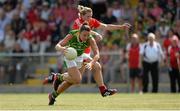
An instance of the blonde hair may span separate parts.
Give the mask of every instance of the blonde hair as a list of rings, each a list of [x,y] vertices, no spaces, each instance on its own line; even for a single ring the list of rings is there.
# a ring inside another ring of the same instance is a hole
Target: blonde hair
[[[78,5],[78,10],[80,15],[84,15],[88,13],[88,12],[92,12],[92,9],[91,8],[80,5]]]

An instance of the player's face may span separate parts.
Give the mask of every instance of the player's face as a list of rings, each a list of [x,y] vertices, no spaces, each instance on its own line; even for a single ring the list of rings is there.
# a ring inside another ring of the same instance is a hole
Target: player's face
[[[86,41],[87,40],[90,33],[89,31],[83,31],[80,33],[80,37],[81,41]]]
[[[86,14],[82,16],[83,20],[85,21],[89,21],[92,17],[92,12],[87,12]]]

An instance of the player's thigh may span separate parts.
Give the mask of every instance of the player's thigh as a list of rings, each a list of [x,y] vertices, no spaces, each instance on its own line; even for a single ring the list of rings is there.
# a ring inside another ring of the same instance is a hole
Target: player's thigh
[[[80,72],[78,68],[76,67],[70,67],[72,68],[68,68],[68,73],[71,77],[73,80],[74,81],[78,83],[81,81],[82,77]]]
[[[82,76],[84,74],[86,67],[85,69],[85,65],[82,65],[82,66],[79,70]]]
[[[65,59],[65,62],[67,67],[68,73],[72,78],[72,79],[76,80],[80,80],[81,78],[81,74],[79,70],[79,68],[77,62],[74,60],[70,60],[72,61]]]

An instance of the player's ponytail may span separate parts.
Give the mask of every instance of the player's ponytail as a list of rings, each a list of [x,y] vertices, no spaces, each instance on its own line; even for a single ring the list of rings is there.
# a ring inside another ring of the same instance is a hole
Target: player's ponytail
[[[83,11],[84,10],[84,6],[80,5],[78,5],[78,9],[79,13]]]
[[[80,30],[80,32],[85,31],[91,31],[91,29],[88,23],[89,22],[84,22],[81,27]]]
[[[81,5],[78,5],[78,8],[77,8],[79,12],[79,15],[84,15],[89,12],[90,12],[92,13],[92,9],[88,7],[85,7]]]

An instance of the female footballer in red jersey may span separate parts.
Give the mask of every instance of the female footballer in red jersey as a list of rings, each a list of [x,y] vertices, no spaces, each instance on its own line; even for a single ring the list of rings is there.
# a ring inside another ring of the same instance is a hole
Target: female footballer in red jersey
[[[113,30],[124,29],[128,29],[132,26],[130,24],[126,23],[125,23],[122,25],[121,25],[105,24],[100,22],[97,20],[93,18],[92,19],[93,12],[91,8],[87,7],[86,7],[79,5],[78,8],[79,12],[78,16],[79,14],[79,18],[76,19],[73,24],[72,29],[79,29],[84,22],[88,22],[91,29],[92,36],[93,35],[95,35],[95,40],[98,41],[102,39],[102,36],[96,32],[92,31],[94,29],[98,29]],[[54,78],[53,75],[50,75],[49,77],[45,79],[44,83],[52,82]],[[90,47],[89,47],[87,48],[86,48],[84,52],[85,52],[85,53],[90,55]]]
[[[85,21],[88,22],[91,29],[91,30],[96,29],[111,30],[125,29],[129,29],[131,26],[130,24],[126,23],[125,23],[122,25],[121,25],[105,24],[99,21],[94,18],[92,18],[93,13],[91,8],[87,7],[86,7],[79,5],[78,7],[79,15],[78,13],[79,17],[80,18],[77,18],[74,22],[73,27],[72,25],[72,29],[79,29],[80,27]],[[93,32],[97,34],[96,35],[95,40],[98,41],[102,39],[102,36],[96,32]],[[85,51],[85,53],[90,54],[90,47],[88,47]]]

